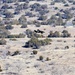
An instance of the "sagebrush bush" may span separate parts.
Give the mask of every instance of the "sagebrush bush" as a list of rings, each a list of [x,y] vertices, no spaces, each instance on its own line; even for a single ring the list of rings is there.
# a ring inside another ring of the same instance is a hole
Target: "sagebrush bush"
[[[34,37],[33,37],[27,42],[26,43],[24,47],[29,48],[30,47],[34,49],[39,49],[41,45],[42,46],[51,44],[52,39],[51,41],[51,39],[47,39],[47,38],[43,40],[39,40],[38,38]]]
[[[8,30],[14,29],[13,28],[13,26],[12,25],[8,25],[4,27]]]
[[[0,41],[0,45],[6,45],[6,40],[5,39],[1,39]]]
[[[19,33],[21,34],[16,35],[18,34],[14,35],[8,35],[7,39],[8,38],[24,38],[25,36],[25,34]]]

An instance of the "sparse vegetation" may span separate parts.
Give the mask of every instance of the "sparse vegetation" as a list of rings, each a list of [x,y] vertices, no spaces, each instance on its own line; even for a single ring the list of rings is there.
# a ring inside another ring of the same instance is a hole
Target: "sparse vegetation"
[[[75,60],[74,62],[75,56],[75,17],[75,0],[0,0],[0,66],[0,75],[74,75],[75,73]]]

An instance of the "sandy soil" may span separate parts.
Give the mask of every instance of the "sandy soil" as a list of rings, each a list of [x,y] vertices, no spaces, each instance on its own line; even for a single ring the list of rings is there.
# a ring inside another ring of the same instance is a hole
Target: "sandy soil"
[[[39,49],[35,49],[39,52],[35,55],[32,54],[33,49],[29,48],[25,48],[21,47],[24,46],[26,41],[30,39],[24,38],[25,39],[21,38],[21,39],[17,39],[17,41],[11,41],[7,39],[7,45],[1,46],[0,47],[0,63],[2,67],[3,71],[0,74],[1,75],[43,75],[41,74],[46,75],[75,75],[75,60],[74,62],[75,58],[75,41],[74,43],[75,38],[66,38],[68,39],[64,38],[65,39],[61,38],[55,38],[51,40],[53,40],[51,45],[45,46],[46,47],[42,47]],[[13,56],[7,55],[6,55],[8,51],[10,51],[12,55],[15,51],[18,51],[16,50],[20,51],[20,54],[18,55]],[[43,60],[41,61],[37,60],[39,59],[39,56],[43,56]],[[69,49],[65,49],[65,46],[69,46]],[[48,61],[46,61],[46,59],[48,56],[50,60]],[[61,42],[59,42],[57,41],[61,40]],[[67,42],[64,42],[65,41]]]

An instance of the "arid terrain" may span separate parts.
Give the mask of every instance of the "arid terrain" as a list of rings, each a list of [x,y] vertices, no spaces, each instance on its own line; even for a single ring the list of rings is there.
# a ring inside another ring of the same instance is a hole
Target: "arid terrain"
[[[0,0],[0,75],[75,75],[75,1],[73,0]]]

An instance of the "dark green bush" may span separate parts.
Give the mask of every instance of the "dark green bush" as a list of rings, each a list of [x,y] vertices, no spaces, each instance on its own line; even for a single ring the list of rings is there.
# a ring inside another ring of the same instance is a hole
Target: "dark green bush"
[[[46,61],[49,61],[50,60],[48,56],[46,59]]]
[[[0,72],[2,72],[1,65],[0,67]]]
[[[33,54],[37,54],[37,51],[35,50],[33,50]]]
[[[39,60],[43,60],[43,56],[39,56]]]

